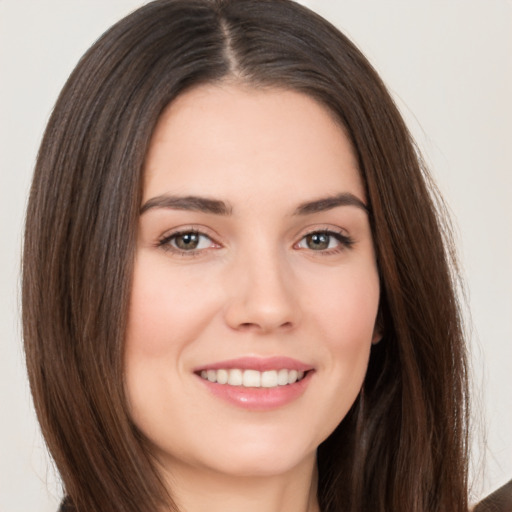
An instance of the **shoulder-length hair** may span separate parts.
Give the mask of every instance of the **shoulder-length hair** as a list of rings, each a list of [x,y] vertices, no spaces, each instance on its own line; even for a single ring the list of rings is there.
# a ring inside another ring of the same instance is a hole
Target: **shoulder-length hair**
[[[467,511],[467,384],[464,342],[457,299],[452,245],[440,203],[403,120],[378,75],[357,48],[331,24],[309,10],[287,0],[157,0],[136,11],[109,29],[82,58],[58,97],[39,151],[27,212],[23,264],[23,330],[29,378],[39,422],[71,503],[77,511],[152,512],[164,503],[172,509],[172,499],[165,491],[143,437],[130,420],[123,388],[123,348],[141,195],[143,162],[154,127],[165,107],[187,88],[228,79],[258,88],[277,87],[302,92],[327,106],[346,131],[355,149],[371,212],[370,218],[381,281],[380,321],[385,337],[373,348],[363,390],[345,419],[318,449],[319,501],[323,511],[420,512]]]

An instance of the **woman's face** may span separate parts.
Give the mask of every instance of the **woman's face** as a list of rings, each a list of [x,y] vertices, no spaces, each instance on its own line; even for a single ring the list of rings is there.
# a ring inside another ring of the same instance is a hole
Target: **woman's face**
[[[352,148],[344,132],[322,105],[300,93],[274,89],[258,90],[225,84],[199,87],[181,95],[166,109],[155,130],[147,157],[125,353],[125,383],[132,420],[148,440],[159,462],[174,472],[201,469],[229,475],[274,475],[314,462],[316,448],[339,424],[357,397],[365,375],[371,344],[380,337],[375,327],[379,296],[379,282],[363,187]]]

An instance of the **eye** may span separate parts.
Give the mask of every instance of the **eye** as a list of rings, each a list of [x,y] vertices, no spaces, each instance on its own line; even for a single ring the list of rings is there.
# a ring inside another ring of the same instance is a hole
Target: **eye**
[[[191,230],[189,231],[185,231],[173,233],[163,238],[158,245],[167,250],[172,250],[183,253],[187,252],[191,253],[197,251],[217,246],[209,236],[203,233]]]
[[[317,231],[309,233],[300,240],[296,247],[302,249],[307,249],[318,252],[325,251],[331,251],[336,252],[336,250],[341,250],[345,247],[348,248],[353,244],[353,240],[349,237],[340,233],[332,231]]]

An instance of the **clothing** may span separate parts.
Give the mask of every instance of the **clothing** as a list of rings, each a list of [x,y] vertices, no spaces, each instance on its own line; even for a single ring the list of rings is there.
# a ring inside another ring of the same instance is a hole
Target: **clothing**
[[[69,498],[66,497],[62,502],[61,504],[58,512],[75,512],[75,510],[69,499]]]
[[[498,489],[478,504],[473,510],[473,512],[512,512],[512,480]]]

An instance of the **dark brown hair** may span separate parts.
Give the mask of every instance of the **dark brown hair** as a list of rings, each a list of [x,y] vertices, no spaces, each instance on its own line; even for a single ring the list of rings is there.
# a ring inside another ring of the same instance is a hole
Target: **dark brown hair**
[[[129,419],[123,387],[122,357],[141,193],[143,162],[154,127],[164,108],[186,88],[227,79],[261,88],[280,87],[302,92],[325,104],[345,128],[355,148],[368,199],[382,290],[379,318],[385,337],[373,348],[363,390],[345,419],[318,450],[319,501],[323,511],[384,512],[467,512],[467,382],[464,343],[457,299],[452,247],[442,208],[399,112],[374,69],[348,39],[318,15],[288,0],[160,0],[147,4],[115,25],[87,52],[69,78],[54,108],[39,153],[27,211],[23,266],[23,328],[28,371],[37,414],[50,451],[61,474],[66,494],[77,511],[150,512],[169,501],[143,438]]]

